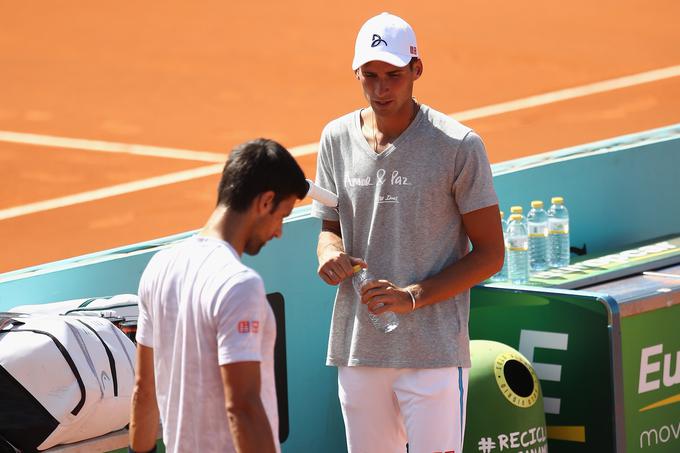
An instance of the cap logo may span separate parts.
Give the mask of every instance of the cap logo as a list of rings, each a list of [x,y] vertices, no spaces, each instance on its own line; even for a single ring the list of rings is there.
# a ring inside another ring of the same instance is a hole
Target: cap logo
[[[380,35],[376,34],[373,34],[372,38],[372,42],[371,47],[374,47],[372,48],[379,46],[382,42],[386,47],[387,45],[386,41],[382,39]]]
[[[415,46],[410,46],[410,51],[411,55],[417,55],[417,50]]]

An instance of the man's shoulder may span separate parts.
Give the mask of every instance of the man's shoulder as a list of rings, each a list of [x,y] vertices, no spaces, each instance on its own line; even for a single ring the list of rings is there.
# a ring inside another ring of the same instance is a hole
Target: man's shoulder
[[[265,287],[262,277],[253,269],[243,264],[242,264],[230,275],[229,279],[231,286],[238,286],[245,287],[249,289],[257,289]]]
[[[178,248],[179,244],[175,244],[169,247],[159,250],[151,257],[146,266],[142,278],[147,277],[152,274],[159,272],[172,263],[178,252]]]
[[[324,128],[322,133],[322,137],[328,137],[332,138],[337,136],[348,132],[355,118],[357,110],[347,113],[328,122]]]
[[[226,309],[230,312],[244,310],[262,306],[266,301],[266,294],[264,282],[260,275],[256,271],[246,266],[244,266],[227,276],[223,276],[213,283],[216,285],[214,289],[215,293],[214,303]]]
[[[258,273],[249,267],[243,264],[232,248],[226,242],[204,237],[193,236],[159,251],[152,257],[147,265],[145,272],[147,278],[155,278],[161,275],[165,278],[171,277],[186,278],[199,278],[209,284],[220,286],[228,282],[236,283],[236,282],[261,279]]]
[[[441,132],[451,139],[458,141],[462,141],[470,132],[473,132],[471,128],[461,123],[449,115],[443,113],[429,106],[423,105],[422,108],[425,114],[426,121],[432,127]]]
[[[257,292],[264,291],[264,282],[259,273],[239,260],[226,256],[216,259],[211,263],[206,263],[206,267],[201,270],[205,275],[204,280],[207,286],[217,293],[250,292]]]

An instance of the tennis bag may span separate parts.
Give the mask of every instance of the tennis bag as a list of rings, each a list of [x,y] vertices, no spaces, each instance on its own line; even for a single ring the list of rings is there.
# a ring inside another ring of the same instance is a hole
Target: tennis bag
[[[39,315],[10,317],[6,314],[0,334],[0,437],[24,453],[47,449],[55,445],[80,441],[124,428],[129,422],[129,409],[134,380],[134,368],[135,348],[131,340],[106,319],[89,316],[71,316]]]
[[[103,317],[108,319],[121,318],[126,321],[136,321],[138,317],[139,309],[138,310],[139,299],[136,294],[121,294],[113,296],[82,299],[77,299],[44,304],[18,306],[10,309],[10,312],[28,314],[49,314],[95,316]]]

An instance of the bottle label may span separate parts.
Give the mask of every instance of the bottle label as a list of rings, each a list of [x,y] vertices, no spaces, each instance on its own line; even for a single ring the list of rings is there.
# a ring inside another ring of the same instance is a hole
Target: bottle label
[[[548,227],[546,224],[536,223],[529,223],[529,237],[548,237]]]
[[[524,251],[528,250],[528,240],[525,235],[524,237],[511,237],[506,240],[505,244],[507,251]]]
[[[568,234],[569,232],[569,223],[564,221],[551,221],[550,223],[549,230],[549,234]]]

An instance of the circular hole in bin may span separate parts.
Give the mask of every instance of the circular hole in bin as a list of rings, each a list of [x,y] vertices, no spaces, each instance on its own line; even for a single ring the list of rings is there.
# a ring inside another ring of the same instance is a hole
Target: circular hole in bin
[[[513,392],[524,398],[528,397],[534,392],[534,382],[531,374],[528,368],[524,364],[517,360],[511,359],[504,364],[503,371],[506,381]]]

